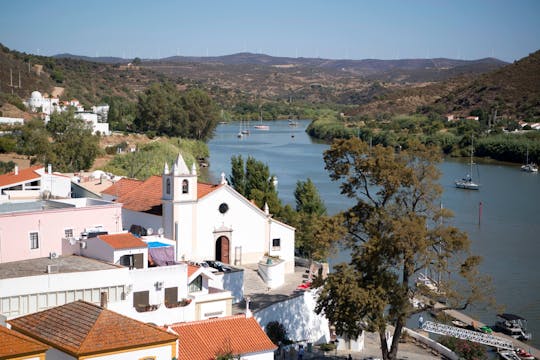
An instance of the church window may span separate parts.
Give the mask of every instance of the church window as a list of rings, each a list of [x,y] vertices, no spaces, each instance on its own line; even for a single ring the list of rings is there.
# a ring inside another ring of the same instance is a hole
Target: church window
[[[169,194],[170,194],[171,183],[170,179],[167,179],[166,182],[166,193]]]
[[[188,180],[183,180],[182,185],[182,192],[183,194],[187,194],[187,192],[188,194],[189,184]]]
[[[227,204],[228,203],[221,203],[219,206],[219,211],[221,214],[225,214],[228,210],[229,208]]]

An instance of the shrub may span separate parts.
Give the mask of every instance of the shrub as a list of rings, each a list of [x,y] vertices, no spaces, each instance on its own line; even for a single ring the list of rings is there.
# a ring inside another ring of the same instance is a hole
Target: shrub
[[[265,329],[267,335],[273,343],[277,345],[282,344],[286,344],[291,343],[287,336],[287,332],[285,328],[282,324],[277,321],[272,321],[267,324]]]

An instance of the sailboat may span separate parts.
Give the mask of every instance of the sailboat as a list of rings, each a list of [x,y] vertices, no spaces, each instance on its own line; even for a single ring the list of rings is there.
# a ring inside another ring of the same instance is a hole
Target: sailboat
[[[463,178],[455,181],[455,184],[456,188],[466,189],[471,190],[479,190],[480,185],[478,183],[474,182],[472,178],[473,160],[474,147],[473,144],[473,139],[471,136],[471,144],[470,165],[470,170],[468,174]]]
[[[242,138],[244,136],[242,126],[243,128],[242,123],[242,119],[240,122],[240,126],[239,131],[237,135],[238,138]]]
[[[263,125],[262,122],[262,109],[260,112],[260,123],[259,125],[255,125],[254,128],[260,130],[269,130],[269,125]]]
[[[537,173],[538,171],[538,167],[537,165],[533,163],[529,163],[529,159],[528,157],[529,155],[528,148],[527,146],[526,159],[526,164],[521,166],[521,170],[527,172],[533,173]]]

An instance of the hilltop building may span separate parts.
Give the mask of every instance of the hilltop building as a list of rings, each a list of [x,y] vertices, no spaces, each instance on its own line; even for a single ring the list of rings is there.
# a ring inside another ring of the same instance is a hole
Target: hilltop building
[[[104,104],[92,106],[92,111],[86,111],[77,99],[72,99],[68,101],[61,101],[55,97],[45,97],[38,91],[33,91],[30,97],[25,103],[28,108],[31,112],[37,112],[41,114],[46,123],[50,120],[50,115],[56,112],[62,112],[67,111],[71,108],[75,110],[75,117],[85,121],[92,126],[93,134],[98,132],[103,135],[110,135],[109,125],[107,121],[110,105]]]

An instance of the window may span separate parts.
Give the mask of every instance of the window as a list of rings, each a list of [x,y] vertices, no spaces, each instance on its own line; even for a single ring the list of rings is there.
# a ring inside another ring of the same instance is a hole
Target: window
[[[65,236],[63,237],[68,238],[73,238],[73,229],[65,229],[64,232]]]
[[[189,285],[189,288],[188,290],[191,294],[191,292],[195,292],[202,291],[202,276],[200,275],[192,281]]]
[[[280,238],[275,238],[273,239],[272,240],[272,250],[280,250]]]
[[[183,194],[187,194],[189,189],[189,184],[188,180],[183,180],[182,183],[182,192]]]
[[[141,291],[139,292],[134,292],[133,295],[133,306],[137,309],[142,309],[146,308],[149,304],[149,291]]]
[[[170,194],[171,186],[171,182],[169,178],[166,181],[166,194]]]
[[[172,287],[170,288],[165,288],[165,298],[164,300],[166,305],[175,305],[178,301],[178,288],[176,287]]]
[[[38,249],[39,247],[39,236],[38,232],[32,232],[29,234],[30,244],[30,249]]]

